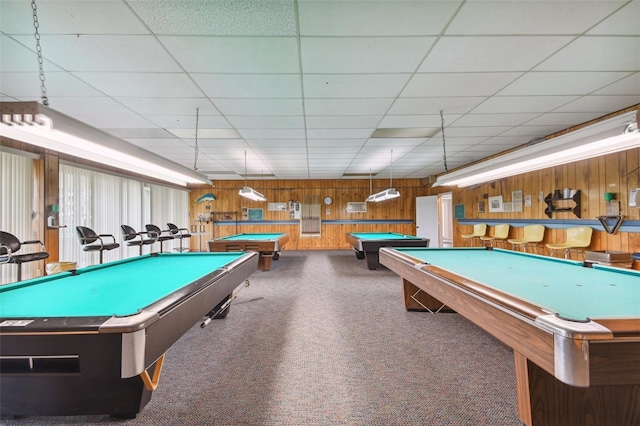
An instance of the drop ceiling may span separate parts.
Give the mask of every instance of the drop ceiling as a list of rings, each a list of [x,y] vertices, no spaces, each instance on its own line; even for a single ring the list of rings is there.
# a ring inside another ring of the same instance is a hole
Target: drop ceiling
[[[640,1],[491,1],[475,0],[459,1],[167,0],[88,1],[36,0],[47,90],[50,107],[190,168],[196,168],[214,180],[243,179],[246,171],[250,178],[303,179],[382,178],[423,178],[450,170],[556,132],[640,103]],[[29,0],[0,0],[0,97],[2,101],[41,101],[41,93],[32,10]]]

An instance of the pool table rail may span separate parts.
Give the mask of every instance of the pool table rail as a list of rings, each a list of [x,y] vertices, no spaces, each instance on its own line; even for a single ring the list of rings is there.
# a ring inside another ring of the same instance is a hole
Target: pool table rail
[[[0,410],[3,416],[28,415],[71,415],[104,414],[133,417],[150,401],[152,391],[157,387],[164,356],[171,346],[212,309],[231,294],[255,271],[258,261],[258,253],[241,253],[237,258],[191,282],[130,315],[105,317],[101,316],[92,317],[40,318],[26,319],[23,326],[0,326]],[[162,256],[192,256],[189,253],[159,255],[158,263]],[[10,323],[21,320],[13,317],[5,320]],[[212,257],[198,253],[193,256]],[[25,399],[24,395],[36,395]]]
[[[520,419],[528,425],[566,424],[570,422],[576,424],[640,424],[640,331],[634,318],[630,325],[624,321],[592,321],[585,323],[562,320],[551,313],[516,298],[500,294],[483,285],[390,248],[381,248],[380,261],[402,278],[407,309],[407,294],[420,289],[465,317],[512,349],[514,353]],[[625,324],[612,330],[607,326]]]

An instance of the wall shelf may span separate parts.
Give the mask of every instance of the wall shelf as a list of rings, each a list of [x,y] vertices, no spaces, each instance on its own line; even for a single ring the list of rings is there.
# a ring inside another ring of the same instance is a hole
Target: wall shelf
[[[553,214],[557,212],[572,212],[576,217],[581,218],[581,191],[577,190],[576,194],[570,198],[554,198],[553,194],[551,193],[546,196],[544,200],[547,205],[544,211],[548,218],[552,218]]]

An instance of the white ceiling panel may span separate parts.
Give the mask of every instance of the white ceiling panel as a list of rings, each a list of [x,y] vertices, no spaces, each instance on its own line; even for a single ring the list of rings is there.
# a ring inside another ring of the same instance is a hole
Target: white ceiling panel
[[[128,0],[128,3],[144,22],[157,34],[210,35],[226,36],[233,35],[263,35],[267,36],[290,35],[296,35],[296,23],[294,1],[190,1],[158,0],[151,2],[147,0]]]
[[[36,50],[36,44],[33,35],[26,44],[22,44],[15,40],[20,37],[11,38],[4,35],[0,35],[0,72],[38,72],[39,66]],[[45,69],[52,72],[61,71],[60,67],[45,59],[44,64]]]
[[[307,129],[307,137],[310,139],[344,139],[342,138],[358,139],[367,138],[371,136],[373,129],[334,129],[329,128],[325,129]]]
[[[47,36],[46,51],[49,60],[68,71],[133,72],[178,72],[182,70],[176,62],[157,41],[155,37],[148,35],[75,35],[53,35]],[[15,38],[25,45],[32,43],[33,36],[23,36]]]
[[[209,115],[219,115],[219,112],[208,99],[204,97],[180,98],[174,97],[170,98],[157,96],[159,97],[115,97],[116,100],[129,108],[133,111],[141,114],[156,115],[165,115],[192,116],[195,124],[196,111],[198,108],[200,116]]]
[[[73,114],[75,118],[94,127],[101,128],[108,126],[115,128],[134,129],[132,128],[147,129],[153,126],[149,121],[136,114],[97,114],[86,112],[77,112]]]
[[[368,0],[173,1],[169,0],[37,0],[47,96],[52,108],[192,168],[195,158],[196,109],[198,116],[198,169],[213,179],[242,179],[245,173],[245,151],[250,176],[283,179],[340,179],[346,174],[369,175],[419,178],[445,172],[444,150],[449,170],[606,115],[640,104],[640,0],[573,1],[507,0],[428,1]],[[42,97],[30,3],[25,0],[0,0],[0,100],[38,101]],[[428,138],[369,138],[391,131],[406,135],[417,129],[426,129]]]
[[[382,115],[375,116],[307,116],[306,123],[308,129],[325,128],[345,128],[343,129],[373,128],[377,127],[382,118]]]
[[[520,96],[561,95],[577,95],[590,93],[624,79],[631,74],[628,72],[532,72],[522,76],[497,94],[500,96]]]
[[[178,129],[193,129],[192,135],[195,139],[196,114],[190,115],[158,115],[146,114],[145,118],[160,127]],[[224,117],[219,116],[199,115],[197,120],[198,124],[198,129],[227,129],[232,127]]]
[[[204,74],[194,73],[192,75],[196,83],[205,93],[208,97],[215,98],[301,98],[301,86],[300,77],[296,74]]]
[[[369,73],[373,68],[379,73],[397,73],[414,72],[435,41],[434,37],[396,37],[392,38],[372,37],[339,37],[323,38],[301,38],[302,68],[305,73]]]
[[[225,115],[273,116],[290,116],[303,115],[302,107],[302,103],[300,99],[216,99],[215,106]]]
[[[578,34],[583,33],[622,6],[626,1],[583,1],[579,2],[565,1],[540,1],[530,0],[507,2],[509,1],[477,0],[466,2],[456,16],[456,18],[447,29],[447,34],[469,35],[482,34],[535,34],[539,35],[554,34]]]
[[[441,73],[415,74],[402,92],[401,97],[414,97],[421,98],[428,97],[441,97],[454,96],[458,97],[469,96],[491,96],[509,84],[521,75],[521,73],[511,73],[496,72],[492,73]]]
[[[62,72],[51,72],[45,74],[47,94],[53,97],[70,97],[74,96],[79,97],[99,97],[105,95],[71,74]],[[41,95],[41,84],[38,72],[28,73],[0,73],[0,91],[10,96],[18,98],[39,98]],[[56,107],[52,103],[51,107]]]
[[[527,71],[572,40],[568,37],[492,37],[445,37],[440,39],[428,57],[420,67],[419,72],[475,72],[498,71]]]
[[[557,109],[556,112],[593,112],[603,114],[610,110],[619,110],[625,108],[626,105],[632,105],[640,103],[640,93],[639,95],[617,96],[610,96],[600,95],[586,96]]]
[[[599,95],[617,95],[640,94],[640,71],[633,74],[594,93],[594,94]]]
[[[304,128],[304,118],[302,115],[298,116],[231,116],[227,115],[226,118],[235,128],[250,129],[293,129]]]
[[[442,110],[446,120],[451,121],[451,114],[463,114],[468,112],[487,98],[485,97],[466,97],[450,97],[412,98],[400,98],[395,101],[388,114],[395,115],[437,114]]]
[[[202,93],[187,75],[183,73],[107,73],[85,72],[71,73],[110,97],[173,97],[179,98],[190,97],[203,97]]]
[[[305,129],[238,129],[238,131],[244,139],[255,139],[259,138],[270,139],[299,139],[305,137]]]
[[[159,39],[168,50],[178,61],[185,70],[196,73],[295,73],[299,71],[298,49],[296,39],[292,37],[239,37],[160,37]]]
[[[405,115],[387,115],[382,121],[379,126],[381,128],[427,128],[440,129],[442,120],[441,115],[412,115],[409,114]],[[446,120],[454,121],[460,117],[460,115],[448,115]],[[431,134],[435,132],[430,131]]]
[[[577,99],[577,96],[496,96],[487,100],[481,104],[472,111],[473,114],[494,114],[542,112],[556,109]]]
[[[374,1],[301,1],[298,5],[299,11],[300,31],[303,36],[366,36],[377,35],[390,36],[439,34],[452,16],[461,2],[452,0],[444,2],[404,1],[401,8],[396,1]]]
[[[109,0],[39,0],[36,2],[38,15],[42,25],[40,30],[42,34],[145,34],[149,33],[145,25],[129,8],[125,2]],[[30,2],[19,0],[2,0],[2,13],[0,13],[0,22],[4,32],[12,34],[33,34],[33,11]]]
[[[593,34],[604,35],[608,34],[627,35],[640,35],[640,27],[638,24],[638,16],[640,16],[640,1],[635,0],[630,2],[620,2],[625,4],[623,8],[618,9],[613,15],[609,16],[587,32],[589,34]]]
[[[640,67],[640,37],[592,37],[586,36],[578,39],[537,66],[535,70],[546,71],[637,71]]]
[[[308,116],[324,115],[328,115],[332,116],[337,115],[366,115],[370,116],[383,115],[387,112],[394,99],[392,98],[377,98],[355,99],[310,99],[308,94],[304,101],[305,111]]]
[[[347,74],[333,75],[329,74],[317,75],[312,74],[304,76],[304,91],[305,97],[320,98],[374,98],[395,97],[406,83],[411,74]]]

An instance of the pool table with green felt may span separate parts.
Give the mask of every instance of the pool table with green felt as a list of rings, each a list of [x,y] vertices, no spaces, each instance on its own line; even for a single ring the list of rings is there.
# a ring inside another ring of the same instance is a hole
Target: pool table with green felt
[[[223,304],[257,267],[257,253],[162,253],[141,256],[7,285],[0,287],[0,412],[2,416],[107,414],[124,417],[134,417],[149,401],[158,381],[165,352],[188,330],[207,314]]]
[[[351,232],[346,234],[347,242],[355,249],[357,259],[366,258],[368,269],[374,270],[383,266],[379,261],[379,251],[380,247],[428,247],[429,243],[429,239],[397,233],[385,232]]]
[[[207,241],[208,249],[211,252],[231,252],[235,251],[258,252],[259,256],[258,268],[264,271],[270,270],[272,260],[278,260],[280,252],[289,240],[289,234],[285,233],[242,233]]]
[[[505,250],[481,248],[417,249],[405,248],[382,248],[380,255],[381,262],[402,277],[405,294],[405,307],[413,308],[411,297],[419,289],[467,318],[513,349],[514,354],[520,418],[528,425],[600,424],[623,425],[640,424],[640,272],[596,265],[589,268],[578,262]]]

